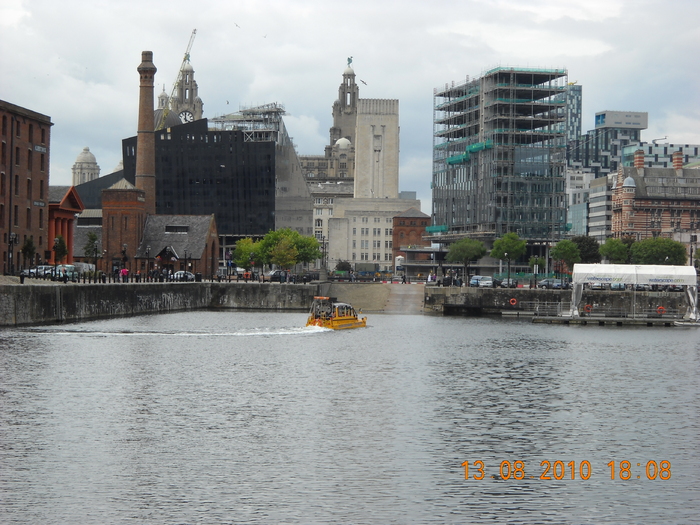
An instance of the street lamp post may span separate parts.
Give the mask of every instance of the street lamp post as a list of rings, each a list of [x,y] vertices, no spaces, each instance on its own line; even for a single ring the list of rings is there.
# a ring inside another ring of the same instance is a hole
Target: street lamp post
[[[122,257],[122,270],[126,269],[127,255],[127,245],[125,242],[122,246],[122,251],[121,249]],[[122,272],[123,282],[127,282],[128,280],[128,273],[123,271]]]
[[[151,248],[150,245],[147,245],[146,248],[147,261],[146,274],[146,280],[150,282],[150,277],[151,273],[150,268],[150,252]]]
[[[184,250],[185,262],[185,266],[182,279],[183,281],[187,281],[188,275],[187,276],[188,268],[188,253],[186,249]]]
[[[9,244],[8,257],[8,267],[10,275],[14,275],[14,266],[13,251],[13,247],[17,242],[17,234],[12,231],[9,235],[8,244]]]
[[[57,269],[58,259],[57,255],[59,244],[59,239],[57,236],[54,240],[53,248],[54,254],[54,265],[53,280],[56,280],[58,276],[57,275]]]
[[[510,259],[507,252],[506,251],[505,255],[507,262],[507,287],[511,288],[510,273]]]

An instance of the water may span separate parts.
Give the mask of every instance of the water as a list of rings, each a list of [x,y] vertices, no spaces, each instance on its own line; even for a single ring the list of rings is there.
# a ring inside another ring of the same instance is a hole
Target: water
[[[5,523],[508,523],[699,523],[700,505],[699,331],[692,329],[547,326],[518,321],[401,315],[370,315],[368,328],[339,332],[303,328],[305,314],[230,312],[183,313],[35,328],[0,331],[0,522]],[[524,461],[523,479],[497,479],[502,461]],[[647,480],[646,465],[650,461],[670,461],[670,479]],[[557,479],[541,480],[542,461],[558,462]],[[620,480],[619,461],[631,461],[630,480]],[[591,464],[589,480],[581,480],[581,462]],[[484,480],[477,471],[476,460],[484,461]],[[616,479],[611,481],[609,461],[615,461]],[[465,480],[464,461],[469,461],[471,479]],[[570,479],[570,461],[575,461],[576,479]]]

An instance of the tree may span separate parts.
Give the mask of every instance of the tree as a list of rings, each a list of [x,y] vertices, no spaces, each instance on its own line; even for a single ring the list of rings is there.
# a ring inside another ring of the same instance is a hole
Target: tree
[[[464,238],[450,245],[448,252],[445,258],[447,262],[457,262],[462,263],[465,267],[465,275],[468,281],[470,275],[469,268],[471,262],[479,259],[486,254],[486,250],[482,242],[474,239]]]
[[[573,265],[581,260],[581,258],[578,246],[573,242],[569,240],[562,240],[555,245],[550,252],[552,259],[557,261],[561,261],[565,263],[569,271],[573,270]]]
[[[512,260],[516,260],[525,254],[527,249],[526,242],[525,240],[521,240],[516,233],[510,232],[494,242],[494,246],[490,253],[491,257],[497,258],[501,260],[506,260],[508,267],[508,286],[510,286],[510,264]]]
[[[289,254],[289,250],[293,245],[294,249],[295,259],[287,268],[299,262],[309,262],[313,260],[321,258],[322,254],[319,247],[318,241],[313,237],[307,237],[303,236],[298,232],[288,228],[268,232],[260,242],[257,256],[263,264],[277,264],[272,260],[274,248],[284,240],[285,249]],[[276,251],[277,255],[281,256],[282,251]]]
[[[546,265],[546,261],[544,257],[531,256],[528,262],[529,266],[534,274],[541,273],[543,269],[544,269]],[[537,271],[534,270],[537,266]]]
[[[68,249],[64,239],[61,235],[57,235],[57,242],[55,242],[53,247],[54,251],[55,263],[57,264],[61,262],[68,254]]]
[[[29,236],[25,241],[21,249],[21,253],[23,254],[23,265],[26,266],[26,261],[29,260],[31,265],[34,257],[36,253],[36,248],[33,241],[33,236]]]
[[[613,238],[608,238],[604,244],[600,246],[599,250],[600,254],[614,264],[627,264],[629,261],[629,245],[623,242],[622,240]]]
[[[92,260],[93,264],[96,266],[101,250],[98,237],[96,233],[92,232],[88,232],[87,237],[87,241],[83,249],[85,257],[89,260]]]
[[[510,261],[518,259],[526,253],[527,245],[526,241],[519,238],[519,236],[515,233],[511,232],[506,234],[502,237],[494,242],[494,246],[490,253],[490,256],[498,259]]]
[[[279,242],[272,247],[270,251],[270,262],[284,269],[290,269],[298,260],[298,251],[293,240],[289,237],[282,237]]]
[[[585,235],[572,237],[571,241],[576,244],[579,250],[581,259],[579,262],[591,264],[601,262],[600,246],[595,238]]]
[[[347,261],[340,260],[337,264],[335,270],[338,271],[350,271],[353,269],[352,268],[351,264]]]
[[[309,263],[323,257],[323,254],[320,248],[320,244],[316,238],[312,236],[302,236],[300,235],[295,244],[298,254],[298,261],[300,262]]]
[[[239,267],[249,270],[256,264],[258,263],[259,257],[258,258],[259,248],[258,243],[256,243],[250,238],[245,238],[237,241],[232,257],[234,264]]]
[[[686,245],[668,238],[650,238],[633,243],[631,250],[631,259],[633,264],[681,265],[685,265],[687,260]]]

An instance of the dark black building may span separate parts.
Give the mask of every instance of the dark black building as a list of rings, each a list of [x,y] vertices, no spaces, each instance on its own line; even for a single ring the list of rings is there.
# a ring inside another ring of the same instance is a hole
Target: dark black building
[[[244,132],[239,130],[221,131],[209,130],[207,120],[201,119],[194,122],[156,131],[156,214],[161,215],[201,215],[214,214],[219,234],[228,237],[257,237],[275,229],[275,188],[276,144],[271,141],[244,141]],[[124,178],[133,183],[135,178],[136,156],[136,136],[123,140]]]

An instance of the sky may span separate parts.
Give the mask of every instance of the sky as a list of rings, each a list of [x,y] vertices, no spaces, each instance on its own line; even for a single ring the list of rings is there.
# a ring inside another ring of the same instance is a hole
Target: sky
[[[476,77],[496,66],[567,68],[569,81],[583,85],[583,132],[594,128],[594,113],[606,110],[648,111],[650,128],[642,132],[642,140],[700,145],[700,0],[426,0],[330,2],[326,0],[185,1],[179,0],[0,0],[0,99],[52,117],[50,185],[71,185],[71,167],[85,146],[91,149],[104,175],[113,172],[121,159],[121,139],[136,135],[139,80],[137,70],[143,49],[153,51],[156,68],[156,98],[163,88],[170,93],[193,30],[197,32],[189,55],[204,106],[204,117],[212,118],[249,106],[278,101],[286,107],[285,125],[300,154],[323,154],[332,123],[331,110],[350,56],[362,97],[400,100],[400,191],[416,191],[424,212],[430,213],[433,91],[438,87]]]

